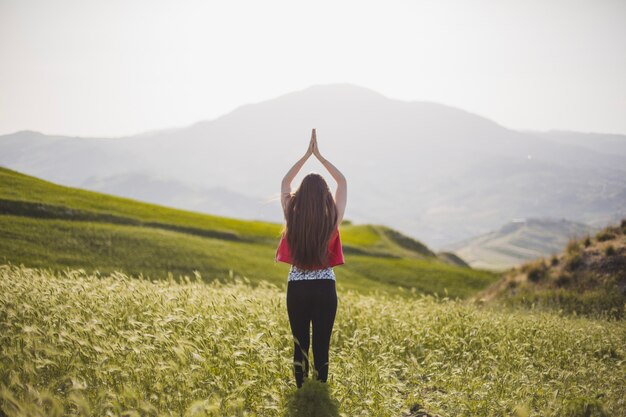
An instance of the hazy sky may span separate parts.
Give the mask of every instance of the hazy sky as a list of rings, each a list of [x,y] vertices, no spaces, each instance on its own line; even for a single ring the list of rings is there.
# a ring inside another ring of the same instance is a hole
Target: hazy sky
[[[181,126],[222,115],[243,104],[261,101],[316,84],[346,82],[371,88],[393,99],[437,101],[482,115],[510,128],[563,129],[626,134],[626,0],[575,0],[343,1],[277,1],[39,0],[0,0],[0,134],[26,129],[58,134],[118,136],[167,127]]]

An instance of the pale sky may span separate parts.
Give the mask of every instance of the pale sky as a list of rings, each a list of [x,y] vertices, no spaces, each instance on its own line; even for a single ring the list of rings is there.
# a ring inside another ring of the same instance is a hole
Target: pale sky
[[[535,0],[332,1],[85,0],[0,0],[0,135],[26,129],[47,133],[92,136],[121,136],[157,129],[189,125],[198,121],[216,118],[243,104],[262,101],[317,84],[350,83],[373,89],[392,99],[433,101],[458,107],[516,129],[562,129],[626,134],[626,0]]]

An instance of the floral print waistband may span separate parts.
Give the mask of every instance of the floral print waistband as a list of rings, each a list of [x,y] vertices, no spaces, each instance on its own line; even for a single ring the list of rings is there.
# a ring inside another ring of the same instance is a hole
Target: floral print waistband
[[[288,281],[306,280],[327,279],[336,280],[335,275],[332,267],[322,269],[310,270],[297,268],[296,266],[292,265],[290,269],[289,274]]]

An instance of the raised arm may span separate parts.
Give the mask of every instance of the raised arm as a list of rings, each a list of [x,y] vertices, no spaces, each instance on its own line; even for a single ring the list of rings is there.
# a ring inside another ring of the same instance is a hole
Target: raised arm
[[[304,156],[299,159],[290,169],[284,177],[281,183],[281,204],[283,208],[283,212],[286,220],[287,216],[286,212],[288,202],[291,197],[291,184],[293,180],[309,157],[313,154],[313,139],[312,139],[306,152]]]
[[[337,208],[337,212],[338,216],[337,221],[337,227],[343,219],[347,202],[347,182],[345,176],[329,161],[323,157],[322,157],[318,147],[315,129],[313,129],[313,153],[316,157],[329,172],[337,183],[337,188],[335,194],[335,201]]]

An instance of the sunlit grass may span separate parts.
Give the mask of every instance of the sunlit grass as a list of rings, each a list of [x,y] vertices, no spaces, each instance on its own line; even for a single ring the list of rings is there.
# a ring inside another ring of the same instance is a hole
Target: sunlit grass
[[[77,270],[58,273],[8,266],[0,266],[0,403],[6,415],[135,415],[286,416],[293,407],[295,384],[292,374],[293,344],[287,316],[284,290],[264,281],[254,288],[236,277],[227,283],[205,282],[198,277],[179,283],[172,279],[144,280],[117,273],[110,276],[91,276]],[[328,401],[337,400],[340,416],[398,416],[416,406],[443,416],[512,416],[515,409],[530,416],[580,415],[591,402],[611,416],[626,416],[626,359],[626,323],[605,321],[560,316],[552,313],[516,312],[486,309],[471,304],[426,296],[410,300],[384,294],[369,296],[350,291],[339,291],[338,311],[331,342]]]
[[[118,270],[126,273],[160,278],[171,272],[176,278],[180,275],[191,275],[198,270],[206,280],[227,277],[232,269],[234,274],[247,277],[255,284],[264,279],[279,286],[286,283],[289,265],[282,263],[274,262],[275,246],[253,242],[239,242],[194,236],[165,230],[103,223],[32,219],[25,217],[0,215],[0,262],[22,263],[27,266],[49,268],[61,270],[67,267],[110,273]],[[495,276],[489,273],[414,259],[402,260],[350,255],[346,257],[346,264],[335,268],[339,288],[352,289],[366,293],[377,291],[399,292],[398,287],[403,287],[408,296],[411,287],[415,287],[420,291],[444,294],[444,286],[448,286],[450,295],[464,297],[477,289],[476,282],[483,288],[495,280]]]
[[[208,230],[231,231],[243,237],[262,240],[274,240],[279,237],[283,224],[257,221],[250,221],[211,215],[170,208],[129,199],[59,185],[22,174],[0,167],[0,199],[11,201],[40,202],[52,205],[72,208],[95,213],[116,215],[121,217],[135,219],[147,222],[162,222],[174,225],[191,227]],[[341,227],[343,243],[359,246],[373,246],[378,243],[382,245],[380,236],[371,225],[346,225]]]
[[[129,274],[161,277],[171,273],[175,276],[192,274],[197,270],[207,279],[227,276],[230,272],[247,277],[254,283],[265,280],[279,285],[286,282],[289,265],[273,262],[282,224],[247,221],[185,211],[58,185],[0,167],[0,262],[55,269],[76,268],[105,273],[120,271]],[[346,262],[336,270],[341,288],[358,290],[367,293],[379,290],[393,293],[413,291],[444,294],[445,288],[451,297],[465,297],[499,278],[495,274],[444,264],[435,257],[425,258],[420,254],[401,247],[386,236],[390,230],[382,226],[345,224],[340,227]]]

